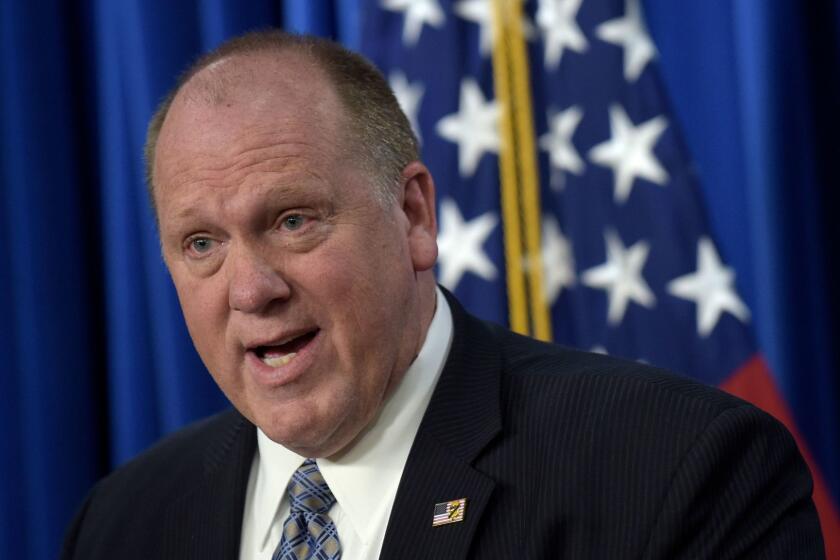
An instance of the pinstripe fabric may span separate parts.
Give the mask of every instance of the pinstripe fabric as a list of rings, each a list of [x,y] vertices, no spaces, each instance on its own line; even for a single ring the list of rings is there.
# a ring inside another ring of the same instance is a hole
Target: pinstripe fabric
[[[336,500],[320,472],[314,459],[307,459],[293,474],[287,490],[290,501],[290,514],[284,523],[281,540],[272,556],[272,560],[338,560],[342,556],[336,526],[327,514]]]
[[[576,558],[642,559],[823,558],[822,540],[812,500],[810,476],[788,432],[774,420],[751,406],[717,390],[641,365],[537,343],[469,317],[452,299],[455,336],[447,363],[416,437],[396,497],[380,558],[389,559],[467,558],[484,560]],[[111,558],[235,559],[247,477],[255,446],[254,429],[236,413],[226,413],[167,440],[98,484],[68,532],[64,557],[91,560]],[[464,521],[432,528],[433,504],[467,497]]]
[[[822,541],[812,500],[810,476],[789,434],[779,423],[752,406],[712,388],[639,364],[545,345],[473,319],[451,301],[457,335],[440,382],[412,450],[395,503],[381,557],[407,559],[435,557],[489,559],[526,558],[709,558],[824,558]],[[464,523],[431,528],[431,504],[466,496],[469,504]]]

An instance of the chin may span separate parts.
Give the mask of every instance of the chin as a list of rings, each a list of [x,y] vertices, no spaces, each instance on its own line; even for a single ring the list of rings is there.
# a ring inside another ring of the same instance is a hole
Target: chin
[[[303,418],[299,421],[290,423],[288,417],[278,418],[256,423],[269,439],[302,456],[309,457],[324,457],[332,454],[344,445],[340,442],[333,437],[338,427],[327,426],[318,422],[313,422],[311,418]]]

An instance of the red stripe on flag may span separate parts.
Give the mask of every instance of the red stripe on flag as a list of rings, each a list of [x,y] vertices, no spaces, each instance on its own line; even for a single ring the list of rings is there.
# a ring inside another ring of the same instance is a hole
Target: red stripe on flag
[[[777,386],[763,357],[756,355],[720,385],[722,389],[754,404],[779,420],[787,427],[796,441],[802,454],[810,469],[814,482],[813,498],[818,512],[825,542],[827,559],[840,559],[840,517],[819,469],[795,425],[789,408]]]

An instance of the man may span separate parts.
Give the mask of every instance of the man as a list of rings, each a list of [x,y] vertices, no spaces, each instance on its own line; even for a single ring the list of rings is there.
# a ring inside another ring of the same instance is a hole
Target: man
[[[716,390],[639,365],[538,343],[473,318],[435,286],[436,232],[433,178],[418,158],[415,140],[383,78],[362,59],[329,42],[268,31],[233,40],[199,61],[160,108],[150,127],[147,148],[151,194],[159,224],[162,247],[193,341],[210,373],[236,408],[176,433],[95,486],[67,533],[64,558],[625,558],[820,558],[824,554],[807,471],[788,433],[765,414]]]

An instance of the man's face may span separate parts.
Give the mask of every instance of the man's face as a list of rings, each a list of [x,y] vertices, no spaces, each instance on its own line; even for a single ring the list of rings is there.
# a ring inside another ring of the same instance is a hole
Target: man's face
[[[386,205],[377,200],[372,179],[354,163],[353,151],[343,144],[341,106],[319,68],[291,54],[280,61],[261,55],[222,60],[194,77],[175,99],[160,134],[154,164],[155,194],[163,249],[194,344],[213,377],[235,406],[274,440],[305,456],[329,456],[344,448],[374,417],[421,347],[435,305],[431,270],[436,256],[432,181],[420,163],[407,168],[398,204]],[[215,79],[224,89],[210,85]]]

